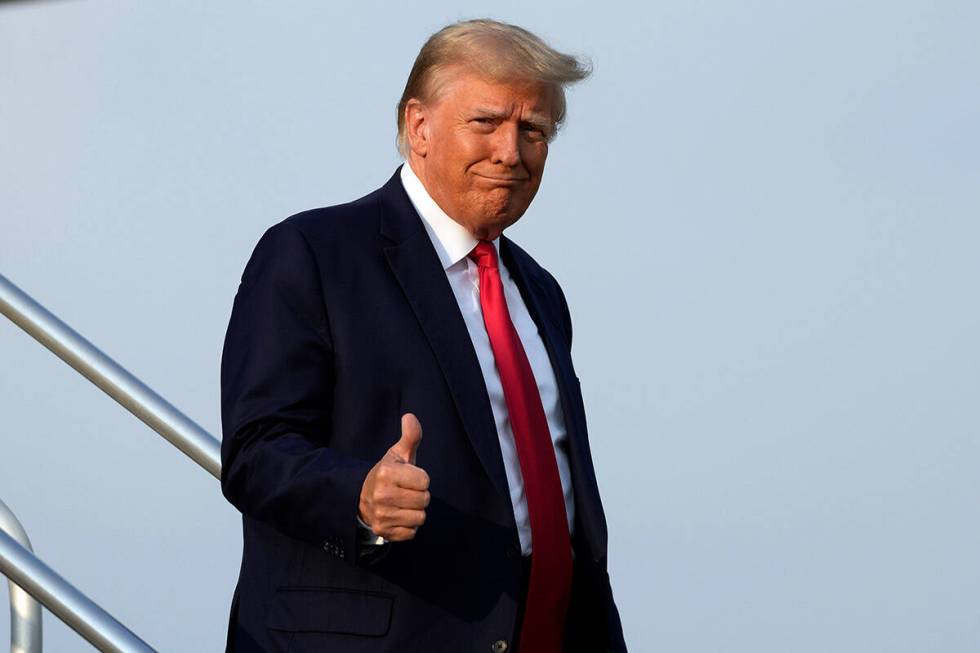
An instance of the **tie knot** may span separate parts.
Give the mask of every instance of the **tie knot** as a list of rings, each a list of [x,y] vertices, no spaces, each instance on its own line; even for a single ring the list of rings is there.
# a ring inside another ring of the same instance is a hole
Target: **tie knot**
[[[497,268],[497,258],[496,251],[492,243],[481,239],[468,256],[476,262],[479,267]]]

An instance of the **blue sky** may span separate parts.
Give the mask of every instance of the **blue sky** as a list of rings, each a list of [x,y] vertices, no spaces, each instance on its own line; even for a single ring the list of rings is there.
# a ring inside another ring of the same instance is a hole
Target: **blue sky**
[[[575,328],[574,356],[586,399],[594,457],[610,527],[610,574],[631,650],[687,653],[968,652],[980,641],[980,527],[976,518],[980,445],[980,311],[977,304],[980,180],[979,5],[965,2],[435,2],[425,3],[207,2],[136,3],[76,0],[0,6],[0,271],[217,436],[220,345],[241,269],[263,229],[295,212],[357,198],[385,182],[396,166],[394,110],[417,50],[428,35],[453,19],[488,16],[522,24],[564,50],[592,58],[595,75],[569,92],[568,123],[551,150],[543,186],[527,214],[508,233],[560,279],[571,306]],[[10,323],[0,323],[0,497],[18,513],[43,558],[160,651],[220,650],[240,558],[240,521],[213,479]],[[73,632],[46,614],[47,650],[90,650]]]

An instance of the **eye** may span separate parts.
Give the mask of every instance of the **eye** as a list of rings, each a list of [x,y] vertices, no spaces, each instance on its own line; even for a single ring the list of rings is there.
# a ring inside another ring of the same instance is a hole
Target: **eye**
[[[547,137],[543,129],[532,125],[523,125],[522,131],[528,139],[536,141],[545,140]]]
[[[479,132],[488,133],[494,130],[496,125],[494,120],[492,118],[484,117],[477,117],[470,120],[472,127]]]

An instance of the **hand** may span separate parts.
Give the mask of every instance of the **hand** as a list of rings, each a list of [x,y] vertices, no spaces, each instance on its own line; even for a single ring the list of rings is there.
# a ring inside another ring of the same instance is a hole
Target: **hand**
[[[425,521],[425,509],[430,501],[428,473],[415,465],[416,453],[422,438],[422,430],[418,419],[411,413],[405,413],[401,420],[401,437],[369,472],[363,484],[359,501],[359,517],[370,526],[374,533],[390,541],[402,541],[414,538],[417,530]]]

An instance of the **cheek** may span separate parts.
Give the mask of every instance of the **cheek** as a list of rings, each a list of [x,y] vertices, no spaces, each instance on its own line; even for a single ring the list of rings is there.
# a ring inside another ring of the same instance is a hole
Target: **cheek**
[[[544,167],[548,152],[547,148],[547,144],[539,143],[527,143],[524,147],[522,153],[522,159],[526,168],[533,177],[540,177]]]
[[[468,164],[477,148],[473,134],[467,132],[466,128],[453,127],[446,129],[440,129],[432,142],[432,153],[438,164],[444,173],[458,174],[457,169]]]
[[[464,137],[459,139],[457,143],[457,160],[464,166],[468,166],[488,158],[488,148],[487,143],[488,139],[480,135],[474,134],[469,134]]]

